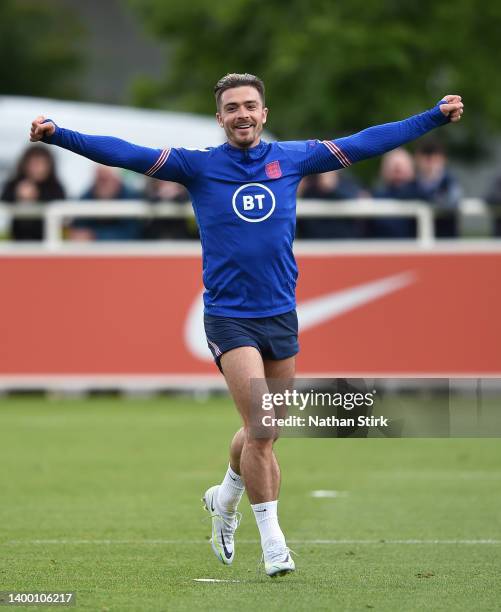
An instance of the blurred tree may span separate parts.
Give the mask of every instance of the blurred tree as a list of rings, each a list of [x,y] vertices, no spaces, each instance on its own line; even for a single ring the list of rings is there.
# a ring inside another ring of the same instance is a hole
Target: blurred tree
[[[170,43],[168,73],[158,82],[145,79],[135,85],[135,102],[142,105],[214,113],[214,102],[209,88],[226,72],[253,72],[265,80],[270,108],[269,129],[282,138],[328,137],[358,130],[372,124],[398,119],[433,105],[444,93],[461,93],[468,104],[468,114],[460,130],[453,130],[460,140],[473,142],[479,131],[501,125],[501,116],[498,42],[501,29],[501,4],[496,0],[485,0],[480,7],[474,0],[402,2],[398,0],[291,0],[286,3],[281,0],[189,0],[128,0],[152,32]]]
[[[37,0],[0,0],[0,7],[0,79],[0,94],[40,96],[66,98],[81,98],[78,77],[83,65],[82,59],[76,49],[75,44],[82,33],[71,13],[59,2],[53,0],[42,3]]]

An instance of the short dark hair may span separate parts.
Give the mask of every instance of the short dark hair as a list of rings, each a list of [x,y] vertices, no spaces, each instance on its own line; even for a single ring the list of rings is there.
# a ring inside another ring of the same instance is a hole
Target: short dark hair
[[[264,107],[265,99],[265,87],[263,81],[258,77],[254,75],[246,73],[241,74],[237,73],[230,73],[219,79],[214,88],[214,92],[218,109],[219,108],[221,96],[222,96],[223,92],[229,89],[244,86],[250,86],[255,88],[260,95]]]
[[[418,155],[429,156],[437,154],[445,156],[446,154],[446,149],[444,144],[440,141],[435,138],[428,138],[423,140],[416,146],[415,153]]]

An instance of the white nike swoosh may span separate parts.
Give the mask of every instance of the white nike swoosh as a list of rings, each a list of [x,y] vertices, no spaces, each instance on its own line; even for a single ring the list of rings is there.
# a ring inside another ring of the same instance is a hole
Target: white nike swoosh
[[[352,310],[410,285],[416,281],[417,277],[415,273],[411,271],[402,273],[341,290],[337,290],[327,294],[301,302],[297,305],[297,309],[300,331],[303,332]],[[207,346],[203,321],[203,291],[196,299],[189,310],[185,326],[185,342],[191,354],[198,359],[205,361],[211,361],[213,357]]]
[[[298,304],[297,309],[300,330],[303,332],[328,320],[335,317],[401,289],[415,282],[417,276],[412,271],[403,273],[342,290],[335,291],[329,294],[308,300]]]

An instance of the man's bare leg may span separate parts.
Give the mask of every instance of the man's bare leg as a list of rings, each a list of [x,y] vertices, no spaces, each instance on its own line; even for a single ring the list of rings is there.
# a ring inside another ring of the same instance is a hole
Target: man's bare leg
[[[230,466],[234,472],[241,475],[240,462],[241,455],[245,441],[245,431],[242,426],[235,434],[232,440],[230,447]]]
[[[278,521],[278,495],[280,483],[280,469],[273,451],[273,444],[276,438],[276,431],[270,428],[266,430],[260,427],[262,394],[269,392],[266,375],[274,378],[272,389],[276,392],[290,386],[294,373],[294,358],[290,359],[263,363],[260,353],[252,347],[242,347],[224,354],[221,361],[222,368],[230,391],[243,420],[244,427],[235,434],[230,449],[230,469],[239,469],[242,475],[261,538],[266,573],[271,576],[281,575],[293,571],[295,567]]]
[[[205,494],[206,506],[208,498],[211,505],[214,499],[216,515],[213,514],[213,535],[211,540],[215,553],[223,563],[232,563],[234,553],[233,535],[236,527],[236,507],[242,495],[245,484],[260,533],[265,562],[265,569],[269,576],[281,575],[294,570],[294,565],[278,522],[277,508],[280,479],[280,471],[273,449],[275,430],[255,430],[256,420],[259,424],[261,404],[259,400],[263,393],[269,393],[265,375],[273,377],[276,389],[289,387],[294,374],[294,359],[264,363],[259,352],[253,347],[239,347],[224,354],[221,359],[221,365],[230,391],[243,421],[243,427],[234,435],[230,448],[230,465],[221,485],[210,488]]]
[[[265,375],[267,380],[272,382],[273,389],[269,391],[282,392],[292,388],[295,374],[295,356],[282,360],[264,360]],[[274,485],[277,495],[276,499],[278,499],[280,489],[281,477],[280,468],[275,453],[273,452],[274,467],[273,472],[275,479]]]
[[[262,393],[267,393],[264,364],[260,354],[254,347],[240,347],[224,354],[221,359],[221,364],[226,381],[237,408],[242,418],[244,427],[234,437],[230,451],[230,464],[234,470],[242,475],[251,504],[259,503],[278,499],[276,463],[273,459],[273,438],[256,438],[252,433],[252,415],[251,379],[255,380],[256,385],[262,384]]]
[[[244,428],[237,431],[230,446],[230,466],[236,474],[241,474],[241,458],[244,447],[248,443],[249,427],[245,426],[250,420],[250,384],[247,391],[239,380],[236,385],[232,383],[235,378],[239,378],[242,371],[241,365],[241,359],[247,360],[248,350],[253,351],[252,347],[244,347],[245,352],[234,354],[235,360],[231,358],[225,367],[228,385],[244,421]],[[295,373],[295,357],[282,360],[265,360],[263,363],[265,379],[273,379],[274,385],[279,384],[282,391],[292,386]],[[267,494],[263,492],[258,474],[257,483],[258,493],[256,494],[252,483],[250,493],[248,484],[246,484],[251,504],[278,498],[280,482],[280,469],[274,453],[271,449],[271,467],[270,471],[272,478]],[[274,440],[270,439],[267,444],[258,444],[254,452],[259,452],[269,447],[269,442],[273,445]],[[255,371],[262,375],[259,360]],[[232,374],[234,369],[238,372],[237,377]],[[238,398],[238,402],[233,391],[235,387]],[[253,479],[255,475],[251,474],[249,478]],[[263,499],[264,495],[270,499]],[[268,391],[263,387],[264,392]],[[231,355],[231,351],[227,355]],[[242,413],[242,409],[246,416]]]

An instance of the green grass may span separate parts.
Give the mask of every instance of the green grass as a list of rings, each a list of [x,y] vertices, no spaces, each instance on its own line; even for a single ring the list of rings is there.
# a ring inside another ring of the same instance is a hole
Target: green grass
[[[203,490],[220,480],[226,466],[226,448],[239,421],[229,400],[220,397],[201,404],[187,398],[147,400],[100,399],[64,401],[16,398],[0,401],[0,590],[33,591],[77,591],[77,610],[117,611],[238,610],[500,610],[501,598],[499,576],[501,545],[445,541],[501,539],[501,456],[499,439],[374,439],[370,440],[282,439],[276,448],[283,471],[280,513],[282,526],[296,553],[297,573],[272,582],[258,567],[260,553],[254,521],[247,500],[242,504],[243,520],[237,535],[237,557],[232,567],[219,566],[208,545],[209,524],[199,502]],[[345,497],[318,499],[309,494],[318,488],[347,492]],[[239,583],[196,583],[195,578],[228,579]],[[437,540],[441,543],[401,543],[397,540]],[[347,543],[314,543],[318,540],[351,540]]]

